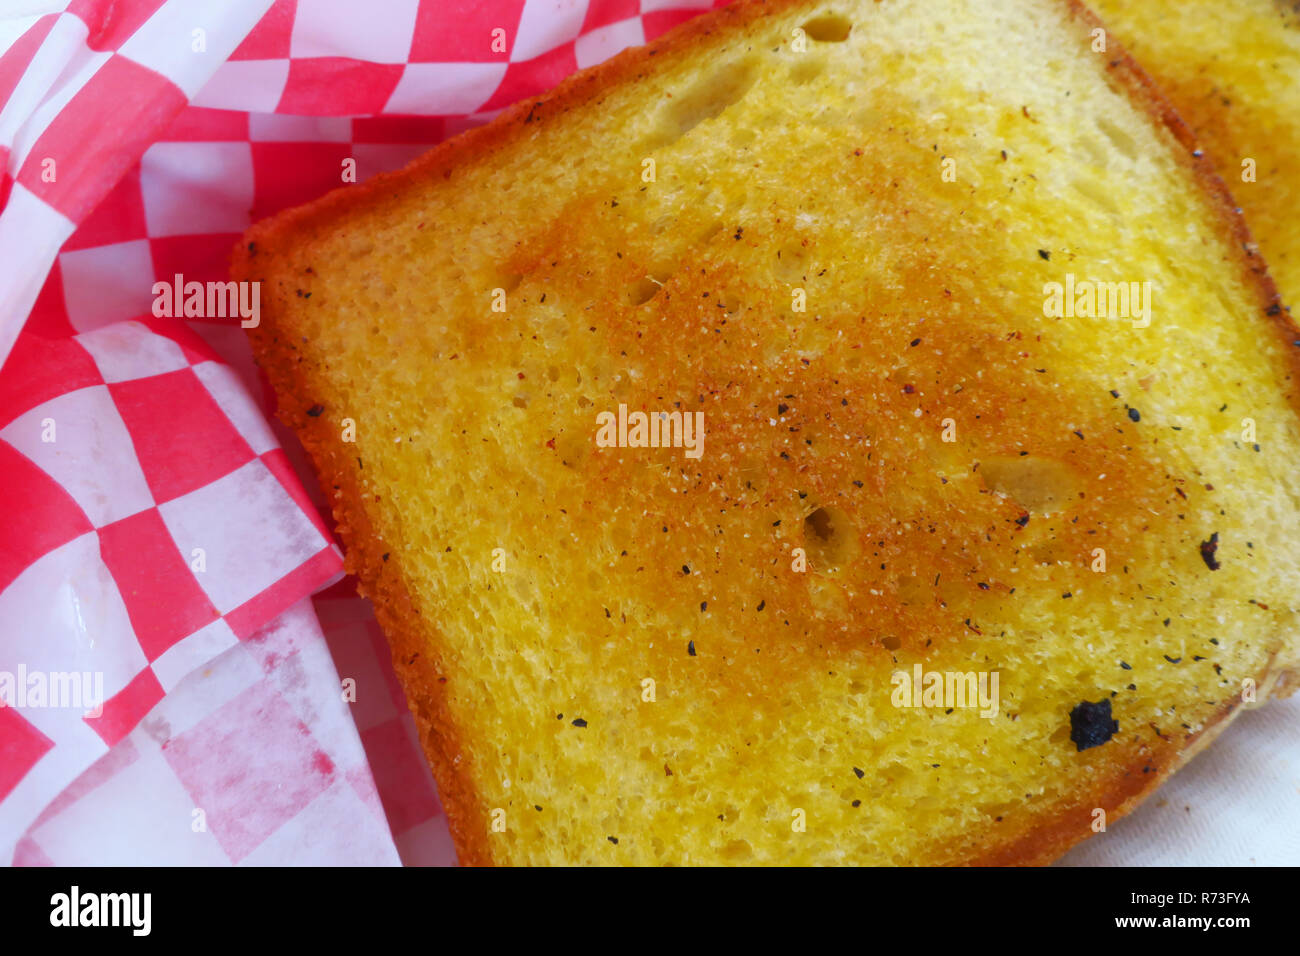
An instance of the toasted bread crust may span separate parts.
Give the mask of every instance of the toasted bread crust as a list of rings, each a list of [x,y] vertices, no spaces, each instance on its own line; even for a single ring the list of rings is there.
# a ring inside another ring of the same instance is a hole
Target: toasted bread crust
[[[396,672],[405,688],[463,865],[497,864],[489,834],[489,811],[473,786],[461,733],[443,696],[443,666],[432,650],[441,642],[436,623],[421,618],[412,601],[403,572],[401,553],[378,539],[360,485],[352,479],[351,454],[328,423],[307,415],[308,384],[297,374],[296,356],[271,325],[251,331],[256,352],[278,395],[304,399],[278,413],[304,443],[319,473],[335,483],[334,511],[347,554],[348,570],[361,580],[362,593],[374,599],[377,616],[389,640]],[[492,122],[444,142],[402,170],[340,189],[253,226],[233,253],[232,273],[238,280],[258,277],[257,245],[292,240],[309,245],[355,208],[387,202],[401,187],[434,177],[453,179],[457,170],[526,141],[537,122],[599,100],[605,89],[636,79],[656,63],[706,50],[714,33],[738,29],[768,14],[809,5],[808,0],[745,0],[694,18],[644,47],[629,49],[610,60],[568,78],[549,93],[515,104]],[[1254,292],[1261,310],[1274,317],[1276,332],[1290,342],[1300,336],[1250,238],[1249,229],[1207,156],[1196,155],[1190,132],[1133,59],[1115,44],[1107,56],[1110,73],[1137,105],[1187,149],[1180,161],[1192,172],[1237,252],[1236,267]],[[1135,753],[1092,795],[1113,821],[1127,813],[1202,746],[1223,730],[1239,709],[1236,699],[1221,706],[1209,726],[1193,737],[1170,741],[1164,751]],[[1048,810],[1031,831],[1008,842],[975,842],[965,860],[976,865],[1041,865],[1052,861],[1088,834],[1078,822],[1087,809],[1077,803]],[[1300,380],[1300,350],[1291,349],[1286,398],[1300,415],[1294,381]],[[1080,0],[1062,0],[1074,17],[1087,27],[1101,23]],[[1294,672],[1265,673],[1259,682],[1276,680],[1280,690],[1295,685]]]

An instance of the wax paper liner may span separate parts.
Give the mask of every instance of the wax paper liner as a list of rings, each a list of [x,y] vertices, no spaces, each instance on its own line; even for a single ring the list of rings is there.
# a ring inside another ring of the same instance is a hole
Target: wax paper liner
[[[155,280],[224,280],[229,247],[252,221],[340,186],[344,160],[356,161],[358,179],[405,164],[429,146],[623,48],[654,37],[711,4],[704,0],[387,0],[363,5],[347,0],[73,0],[0,18],[0,310],[0,462],[16,520],[0,536],[0,669],[103,669],[118,689],[100,719],[67,712],[0,708],[0,857],[17,840],[17,863],[450,863],[455,857],[379,628],[346,579],[309,602],[302,598],[338,576],[338,553],[297,479],[318,495],[295,441],[260,418],[273,404],[252,367],[238,320],[152,318]],[[1195,764],[1132,820],[1068,858],[1075,862],[1276,862],[1294,856],[1300,832],[1297,743],[1285,733],[1300,709],[1291,700],[1230,727],[1213,763]],[[272,578],[292,562],[294,568],[265,585],[274,596],[231,606],[242,582]],[[191,567],[197,539],[209,542],[203,571]],[[1182,838],[1195,811],[1203,814],[1197,842]],[[58,440],[41,441],[52,420]]]

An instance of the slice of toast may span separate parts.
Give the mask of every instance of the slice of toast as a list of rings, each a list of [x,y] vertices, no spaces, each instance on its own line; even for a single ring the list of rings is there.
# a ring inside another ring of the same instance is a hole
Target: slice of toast
[[[389,639],[465,864],[1043,863],[1129,810],[1246,704],[1292,686],[1297,668],[1295,609],[1300,560],[1297,338],[1225,192],[1183,127],[1122,50],[1092,51],[1096,20],[1077,4],[1048,0],[963,4],[935,0],[780,2],[731,5],[599,66],[435,149],[401,172],[346,188],[254,227],[234,254],[234,277],[263,283],[255,349],[331,498],[346,551]]]
[[[1140,62],[1189,127],[1197,143],[1206,148],[1243,211],[1287,306],[1300,303],[1300,82],[1300,4],[1293,0],[1236,0],[1228,4],[1197,0],[1097,0],[1095,5],[1102,18]]]

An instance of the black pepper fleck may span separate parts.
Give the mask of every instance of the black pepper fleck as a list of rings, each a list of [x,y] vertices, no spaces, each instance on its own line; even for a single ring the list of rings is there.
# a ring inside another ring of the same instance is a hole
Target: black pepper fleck
[[[1218,570],[1221,566],[1216,556],[1219,534],[1216,532],[1211,535],[1209,540],[1200,543],[1200,552],[1203,559],[1208,568],[1213,571]]]

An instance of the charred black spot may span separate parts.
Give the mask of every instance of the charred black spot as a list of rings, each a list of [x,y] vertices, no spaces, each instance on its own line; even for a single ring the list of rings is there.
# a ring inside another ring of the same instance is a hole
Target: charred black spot
[[[1112,718],[1111,702],[1108,698],[1095,703],[1084,701],[1077,705],[1071,712],[1071,741],[1075,742],[1078,752],[1104,744],[1118,731],[1118,721]]]

